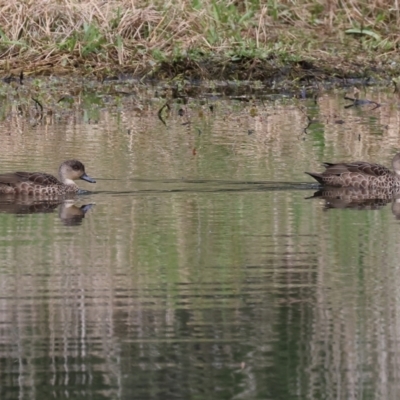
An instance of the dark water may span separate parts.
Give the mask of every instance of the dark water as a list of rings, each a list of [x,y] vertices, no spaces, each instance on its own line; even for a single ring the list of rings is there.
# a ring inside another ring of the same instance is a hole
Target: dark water
[[[145,93],[119,99],[84,92],[75,104],[63,107],[53,99],[42,101],[48,113],[40,120],[29,103],[22,115],[17,106],[19,98],[2,105],[0,131],[2,147],[1,171],[36,170],[55,173],[61,160],[79,158],[97,182],[94,186],[82,181],[78,185],[92,191],[64,204],[0,201],[0,399],[395,399],[399,397],[400,350],[398,346],[400,228],[395,198],[366,203],[352,194],[336,194],[329,198],[309,198],[318,190],[304,171],[318,171],[322,161],[365,159],[388,165],[399,148],[398,126],[399,112],[395,97],[372,90],[365,95],[383,105],[374,111],[364,107],[344,109],[343,92],[323,94],[317,102],[284,98],[246,103],[225,97],[209,100],[189,99],[187,106],[172,102],[163,124],[156,114],[165,101],[156,96],[157,88],[146,88]]]

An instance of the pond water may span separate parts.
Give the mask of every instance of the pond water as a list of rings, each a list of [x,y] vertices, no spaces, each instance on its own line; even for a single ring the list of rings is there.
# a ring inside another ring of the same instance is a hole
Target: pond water
[[[321,171],[323,161],[369,160],[390,166],[393,155],[399,150],[399,100],[391,93],[370,89],[360,95],[380,103],[379,109],[370,104],[348,108],[343,89],[320,93],[318,100],[273,96],[243,98],[211,86],[200,95],[173,100],[166,87],[142,86],[136,82],[108,83],[104,94],[88,84],[70,96],[68,90],[60,97],[43,89],[56,83],[34,81],[19,89],[5,84],[0,112],[1,172],[28,170],[55,173],[63,160],[78,158],[98,183],[77,182],[87,192],[65,203],[0,200],[0,399],[397,399],[400,395],[400,262],[400,226],[396,200],[363,201],[347,193],[313,197],[318,185],[303,171]],[[35,95],[44,110],[30,100]],[[42,84],[40,98],[35,94]]]

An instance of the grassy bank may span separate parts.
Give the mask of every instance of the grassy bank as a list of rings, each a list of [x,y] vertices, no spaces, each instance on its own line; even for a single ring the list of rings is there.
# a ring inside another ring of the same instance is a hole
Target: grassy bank
[[[30,0],[26,1],[0,0],[0,75],[19,74],[21,70],[26,74],[55,74],[76,73],[96,76],[102,79],[123,73],[160,78],[183,76],[187,78],[250,79],[284,78],[288,80],[363,77],[397,77],[400,72],[399,38],[400,13],[396,2],[384,0],[329,0],[242,1],[216,0],[152,0],[146,1],[124,0],[118,1]]]

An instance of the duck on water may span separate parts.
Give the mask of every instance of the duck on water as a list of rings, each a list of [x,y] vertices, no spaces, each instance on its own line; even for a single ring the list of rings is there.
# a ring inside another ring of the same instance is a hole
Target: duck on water
[[[79,160],[67,160],[60,165],[58,173],[59,179],[50,174],[39,172],[17,172],[0,174],[0,194],[15,195],[44,196],[60,197],[70,194],[76,194],[80,191],[79,187],[75,184],[74,180],[81,179],[94,184],[96,181],[86,174],[84,165]]]
[[[324,163],[325,169],[322,173],[305,172],[319,182],[321,185],[335,187],[350,187],[364,189],[391,189],[400,188],[400,152],[394,156],[392,163],[393,171],[382,165],[367,162],[359,161],[348,163]]]

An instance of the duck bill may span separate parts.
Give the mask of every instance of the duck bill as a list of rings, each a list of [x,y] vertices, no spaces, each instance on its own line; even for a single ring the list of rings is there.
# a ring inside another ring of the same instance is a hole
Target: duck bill
[[[90,177],[85,173],[79,178],[81,179],[91,183],[96,183],[96,180]]]

